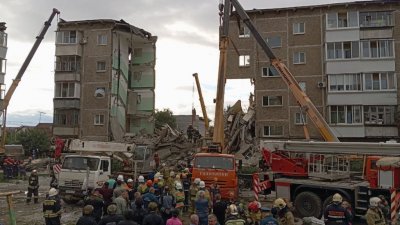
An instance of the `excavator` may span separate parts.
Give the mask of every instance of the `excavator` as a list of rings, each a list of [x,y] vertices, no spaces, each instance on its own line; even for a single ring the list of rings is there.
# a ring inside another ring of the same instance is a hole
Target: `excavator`
[[[28,55],[22,65],[20,69],[7,92],[6,93],[4,99],[3,104],[0,109],[0,116],[3,115],[0,147],[0,155],[5,153],[6,131],[6,121],[7,109],[10,101],[20,81],[33,57],[36,52],[53,20],[56,15],[60,14],[60,11],[54,8],[50,16],[46,22],[45,20],[44,26],[39,34],[36,38],[36,40]]]

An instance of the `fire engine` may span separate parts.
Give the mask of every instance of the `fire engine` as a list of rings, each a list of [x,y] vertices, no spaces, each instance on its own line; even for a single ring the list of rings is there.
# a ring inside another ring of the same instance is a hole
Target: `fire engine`
[[[322,214],[323,210],[331,201],[334,194],[339,193],[350,203],[355,211],[355,215],[362,218],[368,209],[368,201],[370,197],[381,195],[385,196],[391,206],[392,220],[396,216],[400,194],[400,143],[331,142],[274,141],[261,141],[261,150],[265,164],[268,168],[263,185],[266,192],[275,191],[277,196],[293,202],[300,217],[308,217],[313,216],[319,218]],[[358,169],[353,166],[357,163],[360,165]]]

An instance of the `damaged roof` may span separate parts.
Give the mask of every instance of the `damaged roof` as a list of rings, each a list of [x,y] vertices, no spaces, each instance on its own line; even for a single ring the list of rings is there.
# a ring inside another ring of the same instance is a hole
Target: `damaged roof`
[[[145,30],[132,25],[131,25],[122,19],[118,21],[119,20],[107,19],[86,20],[74,21],[67,21],[63,19],[60,18],[60,22],[58,24],[59,27],[61,27],[74,24],[74,25],[91,24],[100,24],[98,23],[110,24],[114,26],[114,29],[116,29],[135,34],[144,38],[148,39],[152,38],[152,34],[149,32]]]

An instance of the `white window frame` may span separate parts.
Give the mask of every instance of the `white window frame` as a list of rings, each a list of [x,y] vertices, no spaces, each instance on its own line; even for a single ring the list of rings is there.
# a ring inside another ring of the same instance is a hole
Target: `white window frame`
[[[103,34],[105,33],[101,34],[98,34],[97,37],[97,45],[107,45],[108,43],[108,38],[107,34]]]
[[[250,65],[250,55],[239,55],[239,67],[249,67]]]
[[[361,125],[363,122],[363,109],[361,105],[333,105],[329,106],[329,124],[340,125]],[[343,107],[344,118],[344,122],[338,122],[339,120],[339,107]],[[333,107],[337,108],[336,109],[336,122],[335,124],[332,117]],[[354,122],[356,117],[356,112],[358,108],[359,115],[358,116],[359,122]],[[348,113],[351,113],[351,117],[352,121],[351,124],[348,120]],[[351,107],[350,112],[348,107]]]
[[[294,120],[294,124],[297,125],[303,125],[303,122],[301,120],[301,116],[303,116],[304,120],[304,125],[308,124],[307,123],[307,115],[305,113],[297,112],[295,114]]]
[[[386,58],[395,58],[394,40],[392,39],[377,39],[373,40],[364,40],[360,42],[360,49],[361,51],[360,56],[365,59],[369,59]],[[390,42],[392,44],[390,45],[385,44],[386,47],[386,45],[390,48],[389,50],[392,54],[392,56],[382,56],[381,47],[383,40],[386,43]],[[372,53],[371,48],[371,42],[376,42],[377,46],[377,57],[371,57]],[[364,51],[363,44],[366,43],[368,44],[368,56],[364,56]]]
[[[344,29],[355,28],[359,27],[359,15],[357,11],[347,11],[346,14],[347,26],[339,26],[339,13],[337,12],[327,13],[326,16],[326,28],[327,30]],[[332,28],[329,24],[328,16],[330,15],[334,15],[336,20],[334,25]],[[356,13],[356,18],[355,16],[356,21],[350,21],[350,18],[349,13]],[[354,24],[355,26],[350,25],[350,24]],[[341,11],[340,13],[342,13]]]
[[[297,65],[302,64],[306,64],[306,53],[304,52],[294,52],[293,55],[293,64]],[[301,58],[300,55],[303,54],[304,55],[304,59],[303,63],[301,60],[300,62]],[[298,57],[299,61],[297,62],[295,61],[296,57],[296,54],[298,54]]]
[[[75,30],[65,30],[63,31],[58,31],[57,34],[56,43],[59,44],[76,44],[77,42],[77,31]],[[75,35],[70,35],[73,34]]]
[[[361,50],[359,49],[363,46],[361,46],[359,41],[347,41],[343,42],[330,42],[326,43],[325,48],[326,55],[326,59],[327,61],[338,60],[348,60],[359,59],[361,54]],[[350,48],[351,54],[350,58],[345,57],[345,51],[344,47],[345,43],[350,43]],[[328,45],[331,45],[329,44],[333,44],[333,58],[329,58],[329,54]],[[352,50],[354,50],[354,44],[356,44],[358,48],[357,56],[354,56],[356,52]],[[339,43],[340,45],[340,49],[339,49],[336,48]],[[338,50],[340,50],[340,55],[338,54],[337,53]]]
[[[283,106],[283,96],[264,96],[262,98],[262,106],[265,107],[279,107]],[[276,104],[271,105],[270,100],[271,97],[281,98],[280,99],[281,103],[280,105]],[[267,104],[264,104],[264,97],[267,97]]]
[[[396,106],[388,105],[366,105],[363,107],[364,113],[363,112],[364,120],[364,124],[367,125],[395,125],[396,123]],[[387,121],[387,117],[388,113],[390,116],[390,120],[392,121]],[[379,118],[379,115],[382,115],[382,119]],[[373,111],[372,108],[376,108]],[[375,117],[375,119],[372,118]],[[368,116],[366,115],[369,114]]]
[[[97,126],[101,126],[105,124],[105,115],[103,114],[96,114],[94,117],[94,125]]]
[[[353,74],[329,74],[328,77],[328,92],[359,92],[363,91],[364,82],[363,79],[363,74],[357,73]],[[343,77],[343,89],[339,90],[339,85],[341,85],[341,84],[337,82],[339,77]],[[354,87],[352,86],[358,87],[358,89],[350,89],[350,87]],[[334,89],[331,87],[333,86],[337,87]],[[353,83],[355,77],[355,84]]]
[[[359,12],[359,23],[360,27],[377,27],[392,26],[394,25],[393,18],[393,12],[391,11],[372,11],[368,12]],[[378,24],[379,19],[377,16],[378,13],[386,13],[386,19],[383,24]],[[362,15],[364,18],[369,17],[372,19],[370,20],[372,21],[364,23],[361,19]],[[374,16],[373,14],[376,14],[375,18],[371,18]]]
[[[268,67],[262,67],[261,70],[261,76],[264,77],[280,77],[280,76],[279,72],[274,68],[276,67],[270,66]],[[276,72],[276,75],[274,75],[273,70],[277,71]],[[267,71],[267,74],[264,73],[264,71]]]
[[[272,126],[263,126],[263,131],[262,129],[263,137],[280,137],[284,136],[284,131],[283,126],[279,125],[274,125]],[[281,129],[281,134],[271,134],[274,128],[275,129],[276,129],[279,128]],[[265,131],[266,127],[268,129],[268,133],[267,135]]]
[[[298,35],[305,34],[305,22],[300,22],[296,23],[293,23],[293,35]],[[301,27],[304,30],[302,31],[301,32]]]
[[[102,61],[97,61],[96,64],[96,72],[105,72],[107,68],[105,67],[107,67],[106,62],[105,60],[100,60]],[[104,65],[104,68],[102,68],[102,65]]]
[[[245,24],[241,24],[241,26],[239,30],[239,34],[238,37],[241,38],[249,38],[251,34],[250,30],[248,28]]]
[[[75,98],[75,91],[76,83],[74,82],[56,82],[55,87],[55,98]],[[66,91],[65,94],[64,96],[64,91]],[[72,95],[71,93],[70,91],[72,91]]]
[[[397,90],[397,78],[396,73],[395,73],[391,71],[389,72],[377,72],[365,73],[363,77],[363,88],[365,92],[371,92],[392,91]],[[379,74],[379,89],[374,89],[374,84],[373,75],[375,74]],[[367,89],[367,78],[370,74],[371,78],[371,89]],[[382,88],[382,81],[385,76],[386,78],[387,84],[387,88],[385,89]],[[393,75],[393,79],[388,79],[390,78],[389,75]],[[391,85],[389,84],[390,80],[394,83]],[[392,88],[390,88],[388,87],[392,86]]]

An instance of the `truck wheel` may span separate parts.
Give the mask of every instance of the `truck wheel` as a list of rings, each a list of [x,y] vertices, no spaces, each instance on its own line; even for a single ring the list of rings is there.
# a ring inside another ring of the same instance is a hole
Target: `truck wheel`
[[[79,202],[80,201],[76,199],[72,199],[68,198],[69,199],[66,198],[61,199],[67,204],[71,204],[71,205],[75,204]]]
[[[294,200],[295,207],[298,213],[300,218],[306,217],[310,217],[315,216],[313,217],[319,218],[321,214],[322,208],[321,199],[315,194],[311,192],[302,192],[296,196],[295,201]]]

